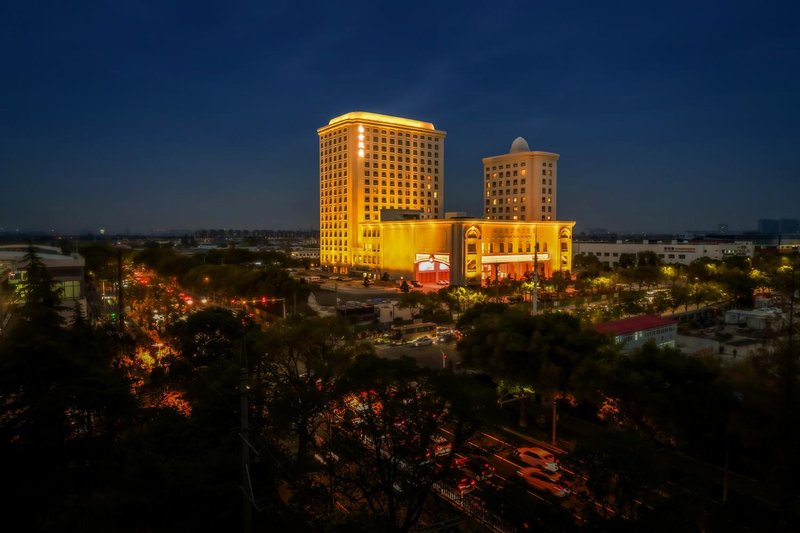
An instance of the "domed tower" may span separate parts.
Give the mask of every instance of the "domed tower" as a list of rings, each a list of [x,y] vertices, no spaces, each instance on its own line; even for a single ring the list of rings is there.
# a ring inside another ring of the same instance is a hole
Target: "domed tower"
[[[531,150],[527,141],[522,137],[517,137],[512,143],[508,154],[483,158],[484,176],[484,218],[488,220],[548,221],[557,221],[557,163],[560,156],[556,153]]]

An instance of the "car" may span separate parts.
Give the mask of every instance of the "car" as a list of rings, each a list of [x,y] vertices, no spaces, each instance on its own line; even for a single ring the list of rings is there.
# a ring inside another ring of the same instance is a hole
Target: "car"
[[[542,448],[536,447],[522,447],[517,449],[514,455],[522,462],[530,466],[537,467],[553,472],[559,471],[559,467],[555,457],[552,453]]]
[[[427,346],[432,345],[434,340],[427,336],[422,336],[413,341],[412,344],[414,347]]]
[[[450,469],[445,474],[442,480],[443,484],[453,488],[462,495],[463,495],[477,488],[477,483],[475,479],[465,472],[454,469]]]
[[[491,466],[491,465],[486,457],[478,455],[473,455],[468,457],[462,466],[463,471],[471,475],[477,480],[480,481],[491,478],[495,472],[495,468]]]
[[[416,280],[413,280],[410,282],[414,287],[419,288],[423,287],[423,284],[420,282]]]
[[[436,456],[442,456],[447,455],[451,452],[452,448],[451,444],[446,437],[438,433],[431,436],[431,452]]]
[[[443,344],[455,341],[455,337],[451,334],[441,334],[437,336],[436,342],[440,344]]]
[[[562,474],[559,472],[553,472],[545,470],[538,467],[528,467],[518,470],[516,473],[523,481],[533,488],[543,492],[547,492],[557,497],[562,498],[568,495],[571,491],[568,483],[562,479]]]
[[[443,279],[441,280],[439,280],[435,283],[438,285],[446,286],[450,284],[449,280]]]

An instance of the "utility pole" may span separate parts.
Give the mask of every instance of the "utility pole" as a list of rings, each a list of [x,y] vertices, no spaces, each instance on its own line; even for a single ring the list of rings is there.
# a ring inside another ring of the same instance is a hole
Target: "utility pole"
[[[792,456],[794,443],[793,412],[792,408],[793,398],[793,390],[795,375],[794,335],[794,326],[793,322],[796,287],[796,270],[793,264],[791,271],[790,294],[788,325],[788,335],[785,362],[785,378],[784,433],[784,460],[788,465]],[[789,468],[784,468],[782,472],[781,501],[782,520],[785,525],[788,521],[790,493],[793,481]]]
[[[248,385],[249,377],[247,368],[243,367],[240,372],[240,427],[241,449],[241,465],[242,483],[241,488],[243,492],[243,533],[252,533],[252,503],[253,498],[249,472],[249,419],[248,412],[249,408],[248,395]]]
[[[123,293],[122,270],[122,248],[117,248],[117,280],[118,288],[117,301],[118,305],[117,322],[119,331],[122,332],[124,328],[124,324],[123,311],[124,307],[123,302]]]
[[[538,237],[538,230],[535,234],[534,255],[533,262],[533,266],[534,270],[533,275],[532,304],[532,315],[535,316],[538,314],[538,252],[539,248]]]

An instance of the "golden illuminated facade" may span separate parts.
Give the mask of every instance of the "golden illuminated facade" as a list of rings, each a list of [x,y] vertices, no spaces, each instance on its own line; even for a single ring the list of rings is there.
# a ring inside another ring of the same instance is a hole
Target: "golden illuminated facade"
[[[371,270],[380,269],[380,250],[364,240],[361,224],[380,220],[380,211],[387,209],[415,210],[421,219],[442,219],[444,211],[444,146],[445,132],[436,130],[431,123],[365,112],[352,112],[331,119],[327,125],[318,129],[320,166],[320,264],[337,272],[348,272],[355,266]]]
[[[488,220],[543,221],[557,220],[556,206],[557,190],[557,163],[560,155],[554,153],[530,150],[527,141],[521,137],[516,137],[508,154],[483,158],[484,176],[484,218]]]
[[[556,220],[556,183],[558,154],[530,150],[524,138],[515,139],[509,154],[483,159],[485,171],[485,217],[481,219],[444,215],[444,132],[436,130],[431,123],[364,112],[352,112],[335,118],[318,130],[320,146],[320,264],[333,271],[375,276],[385,273],[426,283],[449,282],[455,285],[476,285],[487,279],[520,278],[538,266],[540,276],[551,277],[555,271],[571,271],[573,222]]]
[[[555,271],[570,271],[572,259],[572,232],[575,222],[569,221],[529,222],[489,221],[480,219],[455,218],[442,220],[414,220],[365,222],[361,229],[365,244],[380,251],[380,269],[396,277],[402,276],[425,283],[448,281],[454,285],[476,285],[487,279],[520,278],[534,270],[534,252],[538,246],[536,258],[540,276],[550,278]]]

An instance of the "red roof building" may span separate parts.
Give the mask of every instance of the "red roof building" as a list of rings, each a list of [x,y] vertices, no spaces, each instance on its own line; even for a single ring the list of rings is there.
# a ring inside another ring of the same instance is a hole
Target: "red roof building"
[[[658,347],[670,346],[674,347],[677,333],[677,321],[656,315],[642,315],[595,325],[595,329],[599,332],[613,337],[617,343],[623,345],[623,352],[630,352],[640,347],[650,340],[654,341]]]

